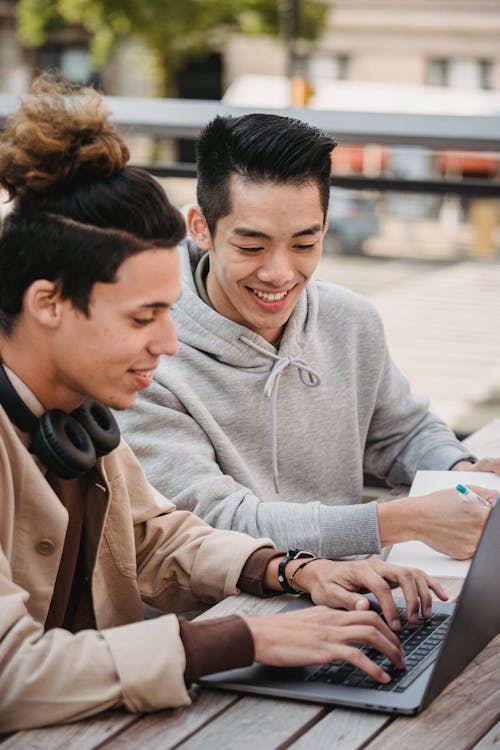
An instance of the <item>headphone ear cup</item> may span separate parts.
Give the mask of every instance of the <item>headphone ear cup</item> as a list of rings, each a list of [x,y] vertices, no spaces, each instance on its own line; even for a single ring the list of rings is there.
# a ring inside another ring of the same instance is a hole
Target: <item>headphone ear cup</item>
[[[72,412],[71,416],[76,419],[88,434],[92,440],[97,458],[107,454],[116,448],[120,441],[120,431],[115,418],[110,409],[94,399],[88,398],[80,407]]]
[[[82,475],[93,468],[96,462],[96,453],[90,437],[82,426],[70,415],[60,410],[53,409],[45,413],[41,418],[37,428],[32,435],[29,450],[40,458],[49,471],[64,479],[71,479]]]

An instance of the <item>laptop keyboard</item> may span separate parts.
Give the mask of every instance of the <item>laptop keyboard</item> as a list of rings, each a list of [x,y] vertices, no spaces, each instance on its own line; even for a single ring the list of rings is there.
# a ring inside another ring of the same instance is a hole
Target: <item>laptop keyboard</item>
[[[387,692],[402,692],[410,686],[414,681],[437,657],[448,626],[450,615],[440,614],[435,614],[428,620],[421,619],[415,624],[409,623],[406,619],[406,610],[398,610],[402,626],[400,631],[395,633],[399,638],[405,653],[407,666],[405,670],[398,670],[387,657],[375,649],[365,646],[361,649],[370,659],[381,666],[391,677],[391,682],[384,684],[377,682],[360,669],[342,660],[335,661],[321,666],[307,677],[307,681],[318,681],[332,684],[364,688],[371,688]]]

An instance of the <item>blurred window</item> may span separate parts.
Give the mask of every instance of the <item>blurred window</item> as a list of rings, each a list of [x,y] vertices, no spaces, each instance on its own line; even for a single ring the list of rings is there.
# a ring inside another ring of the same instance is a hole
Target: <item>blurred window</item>
[[[473,90],[493,88],[493,64],[491,60],[470,58],[438,58],[429,60],[427,64],[427,83],[432,85]]]
[[[92,78],[92,72],[89,52],[86,47],[79,45],[64,46],[51,44],[41,48],[39,55],[40,67],[43,69],[56,70],[60,72],[64,78],[74,83],[82,84],[86,84],[90,82]]]
[[[339,55],[320,53],[315,53],[308,58],[307,73],[312,80],[319,78],[324,78],[341,80],[345,80],[349,78],[349,72],[350,60],[347,55]]]
[[[427,68],[427,82],[429,85],[444,86],[448,84],[448,60],[444,59],[432,59],[428,61]]]

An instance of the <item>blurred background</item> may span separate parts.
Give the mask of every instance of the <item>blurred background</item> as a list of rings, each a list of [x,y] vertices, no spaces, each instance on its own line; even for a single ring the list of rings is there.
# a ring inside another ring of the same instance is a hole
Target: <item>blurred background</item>
[[[0,0],[0,125],[40,70],[56,70],[72,82],[93,84],[109,96],[110,108],[132,149],[132,162],[148,167],[163,183],[172,199],[181,207],[195,200],[194,140],[201,127],[218,112],[273,111],[291,114],[332,132],[340,142],[332,157],[332,184],[325,252],[317,275],[346,285],[374,300],[383,317],[392,354],[416,391],[429,396],[431,407],[462,437],[500,415],[500,2],[489,0],[181,0]]]

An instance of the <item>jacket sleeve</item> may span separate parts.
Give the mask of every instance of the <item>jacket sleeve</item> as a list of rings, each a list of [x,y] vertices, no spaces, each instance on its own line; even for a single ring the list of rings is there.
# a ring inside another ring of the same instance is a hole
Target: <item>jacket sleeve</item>
[[[221,471],[213,445],[195,419],[188,414],[166,388],[155,383],[141,395],[140,403],[116,415],[121,427],[150,482],[163,494],[167,495],[179,508],[191,511],[213,527],[238,531],[254,537],[269,537],[281,549],[299,546],[309,549],[321,556],[336,558],[355,554],[380,552],[380,541],[374,503],[346,506],[328,506],[318,502],[301,503],[262,501],[247,487]]]
[[[0,548],[0,731],[10,731],[81,719],[112,707],[122,705],[133,711],[144,711],[189,704],[190,700],[184,684],[185,657],[177,617],[171,615],[101,631],[85,630],[76,634],[60,629],[44,632],[42,625],[32,618],[26,607],[29,594],[13,582],[8,560]]]
[[[119,451],[123,482],[122,488],[117,487],[120,477],[113,481],[113,489],[120,498],[120,504],[128,498],[134,525],[134,545],[138,582],[143,600],[154,606],[167,611],[181,612],[196,608],[201,603],[212,604],[228,596],[240,593],[237,583],[246,562],[252,553],[263,547],[275,548],[271,539],[255,537],[233,531],[214,529],[194,514],[185,510],[180,510],[160,493],[147,481],[142,468],[127,444],[122,440]]]

